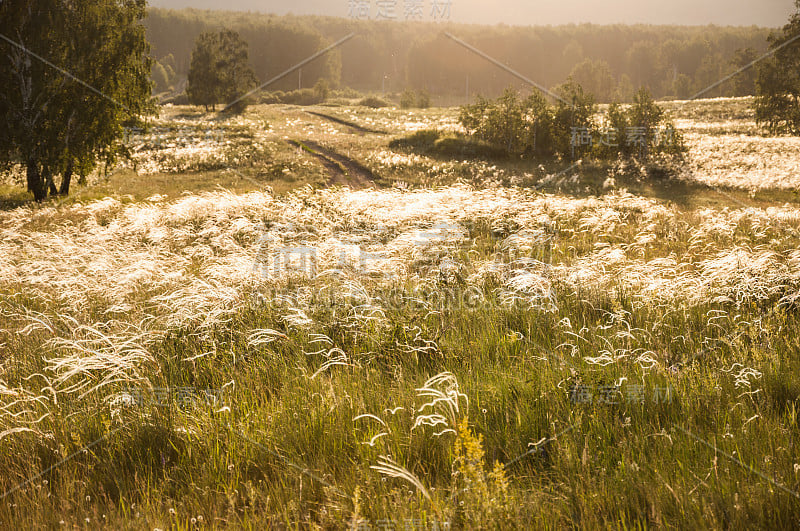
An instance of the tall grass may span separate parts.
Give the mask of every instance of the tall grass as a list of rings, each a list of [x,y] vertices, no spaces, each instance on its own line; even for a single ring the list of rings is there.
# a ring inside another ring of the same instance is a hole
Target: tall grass
[[[728,528],[793,528],[800,519],[797,409],[800,405],[800,368],[797,303],[800,278],[800,210],[789,205],[690,209],[620,191],[593,197],[572,197],[515,188],[456,185],[430,189],[330,190],[301,189],[285,196],[221,191],[139,202],[111,198],[56,206],[24,206],[0,213],[0,523],[22,527],[145,528],[246,527],[343,528],[389,520],[431,528],[612,528],[669,527]],[[313,253],[313,268],[306,267],[298,248]]]
[[[517,527],[677,525],[782,527],[798,521],[798,499],[724,456],[723,450],[792,491],[798,484],[796,412],[800,390],[797,368],[798,212],[790,207],[684,212],[654,201],[620,193],[582,200],[510,189],[476,190],[462,186],[432,190],[302,190],[281,200],[265,193],[208,193],[170,202],[124,204],[111,200],[53,208],[26,207],[0,214],[0,305],[3,324],[0,427],[3,462],[3,493],[41,470],[49,472],[4,497],[0,519],[22,523],[157,526],[228,525],[292,524],[332,528],[389,518]],[[316,271],[265,277],[259,263],[298,245],[317,249]],[[179,390],[218,390],[218,402],[177,400]],[[575,401],[576,385],[593,391],[592,401]],[[717,453],[685,434],[684,430],[720,449]],[[494,462],[514,464],[490,474]]]

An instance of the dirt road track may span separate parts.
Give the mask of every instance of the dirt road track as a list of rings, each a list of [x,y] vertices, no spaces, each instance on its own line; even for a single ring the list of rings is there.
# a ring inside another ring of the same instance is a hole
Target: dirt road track
[[[324,166],[329,178],[329,184],[334,185],[348,186],[355,189],[376,187],[374,174],[367,168],[360,163],[331,149],[327,148],[316,142],[308,140],[289,140],[290,144],[303,150],[317,158]]]

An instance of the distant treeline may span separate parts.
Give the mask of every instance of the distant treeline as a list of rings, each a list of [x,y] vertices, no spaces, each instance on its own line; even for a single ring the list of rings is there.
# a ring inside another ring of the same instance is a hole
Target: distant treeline
[[[356,36],[337,50],[269,88],[275,91],[314,86],[319,79],[327,79],[331,84],[366,91],[401,92],[408,87],[437,96],[500,95],[507,86],[524,86],[519,80],[447,38],[443,32],[448,31],[546,87],[555,87],[571,76],[601,102],[630,100],[637,88],[645,85],[656,98],[688,98],[766,52],[770,28],[751,27],[616,25],[612,26],[582,25],[523,27],[360,21],[330,17],[282,16],[234,12],[151,9],[145,24],[154,56],[164,68],[166,76],[158,68],[159,83],[173,86],[187,75],[194,39],[202,32],[226,27],[237,31],[250,45],[250,63],[262,83],[352,31]],[[703,95],[707,97],[753,95],[755,72],[747,71]]]

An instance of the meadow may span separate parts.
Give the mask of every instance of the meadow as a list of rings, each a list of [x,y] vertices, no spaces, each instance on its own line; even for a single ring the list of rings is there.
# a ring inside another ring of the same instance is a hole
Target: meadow
[[[425,130],[459,131],[458,109],[371,109],[347,100],[311,107],[259,104],[237,118],[206,114],[189,107],[165,106],[147,131],[131,132],[131,160],[104,175],[94,175],[69,198],[31,205],[14,182],[0,189],[0,524],[24,528],[190,529],[227,527],[313,529],[494,529],[795,528],[800,525],[800,311],[800,138],[765,138],[755,125],[750,98],[664,103],[688,142],[689,155],[679,168],[569,161],[540,164],[518,159],[444,156],[390,147],[391,141]]]

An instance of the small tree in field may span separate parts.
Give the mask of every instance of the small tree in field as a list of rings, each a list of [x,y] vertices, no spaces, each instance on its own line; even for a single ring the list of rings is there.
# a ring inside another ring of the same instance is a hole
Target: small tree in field
[[[218,33],[210,32],[201,34],[196,41],[192,56],[188,78],[187,93],[190,103],[203,106],[207,110],[216,110],[216,104],[224,102],[235,112],[242,112],[248,103],[242,97],[256,86],[256,77],[248,62],[248,44],[233,30],[224,30]]]
[[[628,125],[626,136],[630,134],[635,137],[639,137],[638,142],[633,142],[634,146],[638,147],[638,157],[646,160],[656,139],[658,128],[662,121],[664,114],[663,109],[657,105],[646,88],[642,87],[637,92],[634,97],[634,101],[628,113]],[[630,139],[626,138],[626,142]]]
[[[567,82],[558,87],[556,91],[560,99],[557,101],[552,123],[552,130],[555,152],[564,158],[575,158],[576,145],[574,141],[575,133],[581,131],[591,131],[594,127],[593,119],[597,106],[593,95],[586,92],[581,86],[569,77]]]
[[[759,68],[756,84],[755,112],[757,123],[765,125],[771,134],[800,134],[800,39],[796,39],[800,33],[800,0],[796,0],[797,11],[783,29],[781,34],[770,38],[770,48],[775,51],[774,55],[763,62]]]
[[[652,98],[647,89],[643,88],[636,93],[633,104],[625,107],[615,103],[610,105],[608,111],[599,117],[601,128],[595,123],[598,118],[593,96],[583,91],[580,85],[571,80],[557,89],[559,98],[555,105],[549,105],[541,93],[535,92],[523,100],[514,89],[507,89],[501,97],[493,101],[479,96],[475,104],[461,107],[459,121],[468,135],[502,150],[507,154],[542,159],[557,157],[563,159],[585,156],[601,160],[611,160],[619,158],[636,158],[646,161],[650,155],[665,155],[679,157],[686,151],[682,136]]]

